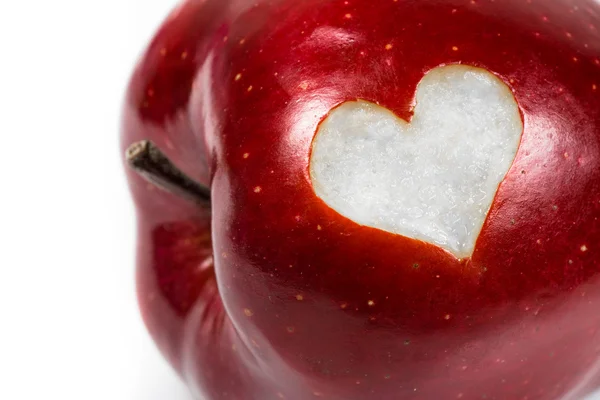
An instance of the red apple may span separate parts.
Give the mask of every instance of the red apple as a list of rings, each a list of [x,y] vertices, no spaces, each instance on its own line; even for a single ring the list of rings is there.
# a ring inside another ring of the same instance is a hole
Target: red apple
[[[133,167],[127,171],[138,210],[138,291],[144,319],[159,347],[196,394],[211,399],[579,399],[600,386],[600,4],[591,0],[188,0],[171,15],[152,42],[134,74],[127,94],[122,144]]]

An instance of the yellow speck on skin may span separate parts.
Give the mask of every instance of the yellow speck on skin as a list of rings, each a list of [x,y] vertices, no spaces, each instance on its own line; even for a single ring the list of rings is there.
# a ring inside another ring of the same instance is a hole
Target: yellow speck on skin
[[[244,309],[244,313],[247,317],[251,317],[253,316],[253,312],[250,309],[246,308]]]
[[[243,45],[245,43],[246,39],[244,38],[245,39],[241,39],[239,42],[240,45]]]
[[[308,82],[304,81],[298,86],[303,90],[306,90],[308,87]]]
[[[572,38],[573,36],[570,32],[566,32],[566,36],[569,38]]]
[[[298,294],[297,296],[296,294],[296,299],[299,301],[303,301],[304,299],[303,295],[302,294]]]
[[[167,52],[166,48],[161,48],[160,53],[162,56],[165,56]]]
[[[288,326],[286,329],[288,333],[294,333],[295,331],[295,327],[291,326]]]
[[[251,92],[253,90],[253,86],[251,84],[247,89],[248,92]]]
[[[573,61],[576,62],[580,61],[579,60],[577,57],[573,57]]]
[[[174,150],[175,148],[175,147],[171,141],[167,137],[165,140],[165,144],[169,149]]]
[[[187,51],[184,51],[183,53],[182,51],[181,58],[183,60],[187,59],[188,55]]]
[[[385,49],[387,50],[391,50],[393,47],[393,45],[389,43],[387,45],[386,43]]]
[[[263,189],[259,186],[256,186],[254,189],[254,193],[260,193],[262,190]]]
[[[450,314],[446,314],[444,318],[446,320],[450,320],[451,316]]]
[[[235,81],[239,81],[242,77],[242,75],[243,74],[239,73],[235,76]]]
[[[372,307],[373,305],[374,307],[375,303],[373,300],[369,300],[368,303],[368,305]]]
[[[341,309],[346,309],[348,305],[347,303],[342,303],[340,306]]]
[[[243,156],[244,159],[250,158],[249,157],[250,154],[248,153],[244,153]]]
[[[351,19],[352,17],[353,16],[349,13],[348,13],[343,16],[347,19]]]
[[[582,252],[586,252],[588,249],[589,248],[585,245],[582,245],[580,248],[580,249]]]
[[[321,231],[322,229],[321,225],[317,225],[317,230]]]
[[[596,91],[598,87],[596,84],[593,84],[592,86],[592,90]]]
[[[453,46],[452,49],[453,51],[457,51],[460,49],[456,46]]]

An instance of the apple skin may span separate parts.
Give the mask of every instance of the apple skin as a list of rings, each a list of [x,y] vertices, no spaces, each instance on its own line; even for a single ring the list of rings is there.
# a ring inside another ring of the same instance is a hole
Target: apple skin
[[[212,213],[151,185],[129,170],[128,177],[138,211],[137,290],[144,319],[158,346],[196,394],[211,399],[570,399],[582,398],[600,384],[600,5],[590,0],[555,0],[317,1],[197,0],[181,4],[165,22],[140,61],[129,86],[124,115],[122,148],[142,138],[154,141],[188,176],[212,187]],[[314,193],[307,173],[312,139],[321,120],[338,104],[358,98],[376,102],[409,121],[417,84],[430,69],[453,62],[474,65],[495,73],[511,87],[522,112],[525,128],[516,160],[498,191],[471,259],[458,260],[435,246],[356,224],[328,208]]]

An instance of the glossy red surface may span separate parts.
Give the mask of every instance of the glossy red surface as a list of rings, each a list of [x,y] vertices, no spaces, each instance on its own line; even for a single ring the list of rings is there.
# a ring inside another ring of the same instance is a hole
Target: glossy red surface
[[[128,171],[139,217],[138,277],[140,302],[144,318],[159,347],[194,390],[212,399],[540,399],[579,398],[600,384],[600,20],[600,5],[590,0],[442,0],[420,1],[401,0],[293,1],[200,0],[187,2],[170,16],[142,58],[129,87],[125,112],[122,148],[139,139],[151,139],[191,177],[212,186],[213,215],[153,187]],[[335,213],[314,195],[308,176],[309,151],[318,123],[340,102],[361,98],[383,105],[409,121],[417,83],[429,69],[452,62],[476,65],[498,74],[513,90],[526,124],[517,158],[498,192],[472,258],[460,261],[434,246],[358,225]]]

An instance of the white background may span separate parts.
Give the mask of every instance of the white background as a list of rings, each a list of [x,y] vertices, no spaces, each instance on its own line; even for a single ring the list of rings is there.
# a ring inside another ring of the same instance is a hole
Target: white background
[[[136,306],[133,275],[135,239],[133,209],[122,173],[118,140],[120,109],[124,88],[135,61],[159,24],[174,5],[176,0],[0,0],[0,400],[41,400],[48,399],[81,400],[192,400],[187,391],[160,356],[143,328]]]
[[[167,13],[175,4],[175,0],[0,0],[0,400],[191,400],[190,395],[158,353],[143,327],[136,305],[133,274],[135,241],[134,212],[122,171],[118,141],[120,110],[125,86],[137,58]]]

